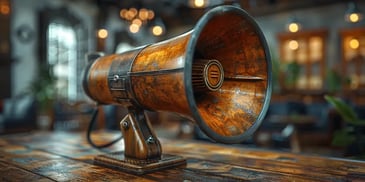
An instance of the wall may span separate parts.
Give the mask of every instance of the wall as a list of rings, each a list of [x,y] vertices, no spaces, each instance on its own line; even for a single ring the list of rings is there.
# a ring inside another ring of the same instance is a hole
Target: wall
[[[289,17],[294,15],[302,25],[302,30],[307,30],[318,29],[323,28],[328,29],[329,33],[327,42],[328,46],[327,55],[327,65],[330,67],[336,65],[340,62],[340,52],[340,40],[339,33],[341,29],[349,28],[354,27],[365,26],[365,22],[364,18],[361,22],[354,24],[349,23],[344,20],[344,14],[347,9],[347,3],[336,3],[331,5],[312,8],[296,10],[280,13],[274,15],[264,16],[256,18],[267,40],[273,58],[277,60],[279,51],[278,48],[277,34],[286,31],[286,25],[288,21]],[[365,1],[358,1],[358,5],[360,10],[365,13]]]
[[[22,93],[36,76],[38,62],[39,57],[38,52],[39,45],[38,38],[38,12],[45,8],[54,7],[60,7],[65,6],[70,9],[82,20],[87,27],[89,39],[88,50],[91,51],[95,50],[96,43],[94,30],[100,25],[94,25],[98,15],[97,8],[81,0],[77,1],[55,0],[50,1],[44,0],[12,0],[12,13],[11,26],[12,56],[14,60],[12,64],[11,74],[12,84],[12,96]],[[285,26],[290,16],[295,15],[302,24],[303,30],[307,30],[325,28],[329,29],[328,41],[327,60],[328,66],[336,65],[340,60],[340,48],[339,31],[344,28],[356,27],[365,25],[365,20],[357,24],[351,24],[344,21],[344,13],[347,8],[347,3],[337,3],[332,5],[313,8],[295,10],[277,14],[264,16],[255,18],[262,29],[274,58],[278,58],[278,43],[276,37],[278,33],[286,31]],[[110,31],[110,36],[107,41],[106,50],[107,54],[113,52],[116,42],[113,42],[113,33],[121,30],[124,24],[119,21],[118,17],[110,16],[106,22],[106,26]],[[24,43],[19,40],[15,33],[20,27],[25,25],[29,27],[34,36],[29,42]],[[365,12],[365,1],[358,1],[359,9]],[[145,43],[154,42],[155,40],[148,40],[141,38],[135,37],[135,39]],[[175,30],[181,30],[176,27]]]
[[[40,45],[38,41],[39,35],[39,12],[47,8],[51,8],[66,7],[79,18],[80,18],[88,31],[89,41],[88,46],[89,44],[88,50],[95,50],[95,31],[94,24],[97,14],[97,8],[81,0],[77,1],[53,0],[52,1],[42,0],[12,0],[11,3],[12,8],[11,27],[12,56],[14,60],[11,67],[12,97],[23,93],[27,88],[31,82],[37,75],[36,75],[38,68],[39,58],[38,51]],[[21,41],[15,32],[19,30],[20,27],[28,27],[30,34],[31,32],[32,38],[26,42]]]
[[[10,80],[10,71],[11,53],[10,44],[11,46],[10,37],[10,1],[8,0],[0,0],[0,27],[1,25],[0,32],[0,111],[1,109],[1,104],[2,106],[1,100],[10,96],[11,95]]]

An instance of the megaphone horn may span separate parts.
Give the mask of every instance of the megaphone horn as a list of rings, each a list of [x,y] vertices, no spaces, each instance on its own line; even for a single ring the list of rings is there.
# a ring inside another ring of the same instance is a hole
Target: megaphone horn
[[[194,121],[205,134],[217,142],[228,143],[238,143],[243,141],[253,134],[260,124],[267,110],[271,95],[271,63],[269,51],[263,34],[254,19],[243,10],[232,6],[220,6],[205,13],[195,26],[193,30],[168,40],[140,47],[120,54],[116,54],[100,57],[93,61],[86,70],[84,80],[84,90],[92,99],[99,103],[120,105],[139,110],[165,111],[178,113]],[[154,134],[149,134],[141,137],[146,140]],[[139,157],[132,154],[131,158]]]

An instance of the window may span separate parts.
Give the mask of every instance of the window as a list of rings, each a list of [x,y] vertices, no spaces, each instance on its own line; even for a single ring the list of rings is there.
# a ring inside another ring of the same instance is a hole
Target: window
[[[48,49],[47,56],[47,61],[52,69],[51,71],[56,78],[56,90],[57,96],[62,98],[66,98],[71,101],[73,101],[77,99],[77,49],[77,43],[76,34],[73,28],[67,25],[54,22],[49,24],[47,32],[48,37],[47,40],[47,45]]]
[[[87,44],[87,31],[83,28],[82,23],[65,8],[57,9],[46,10],[40,13],[41,19],[41,44],[40,53],[42,62],[48,65],[51,73],[56,79],[55,88],[56,86],[56,98],[64,101],[73,102],[85,99],[81,84],[81,74],[85,65],[84,56],[86,54]]]
[[[345,85],[345,90],[354,90],[365,89],[365,28],[356,28],[354,29],[350,29],[341,31],[342,53],[342,61],[343,71],[345,76],[348,81]]]
[[[282,84],[288,89],[301,90],[322,90],[324,86],[325,72],[325,62],[326,58],[325,53],[326,47],[325,40],[326,42],[327,30],[315,30],[313,31],[305,31],[293,33],[283,33],[278,35],[280,50],[280,65],[284,68],[285,80],[281,80]]]

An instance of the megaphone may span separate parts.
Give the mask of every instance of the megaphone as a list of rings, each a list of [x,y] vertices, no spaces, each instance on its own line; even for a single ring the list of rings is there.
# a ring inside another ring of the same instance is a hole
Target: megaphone
[[[125,142],[124,157],[128,164],[153,163],[161,160],[161,146],[143,110],[175,112],[195,122],[206,135],[217,142],[226,143],[239,143],[250,137],[259,126],[267,110],[271,95],[271,63],[269,51],[264,36],[255,20],[243,10],[233,6],[226,5],[214,8],[205,13],[191,31],[164,41],[136,48],[123,53],[98,57],[88,65],[85,71],[83,86],[86,94],[97,103],[121,105],[128,108],[129,113],[121,122],[121,128]],[[140,167],[133,172],[141,172]]]

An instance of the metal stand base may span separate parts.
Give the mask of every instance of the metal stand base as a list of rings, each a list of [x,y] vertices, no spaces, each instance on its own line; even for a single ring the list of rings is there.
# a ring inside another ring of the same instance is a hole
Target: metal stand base
[[[183,157],[179,156],[164,154],[162,156],[160,160],[152,161],[136,161],[128,159],[125,158],[123,152],[117,152],[115,153],[114,153],[103,155],[96,156],[94,159],[94,163],[103,166],[119,170],[136,174],[143,174],[164,169],[178,166],[182,165],[186,165],[186,161]]]

